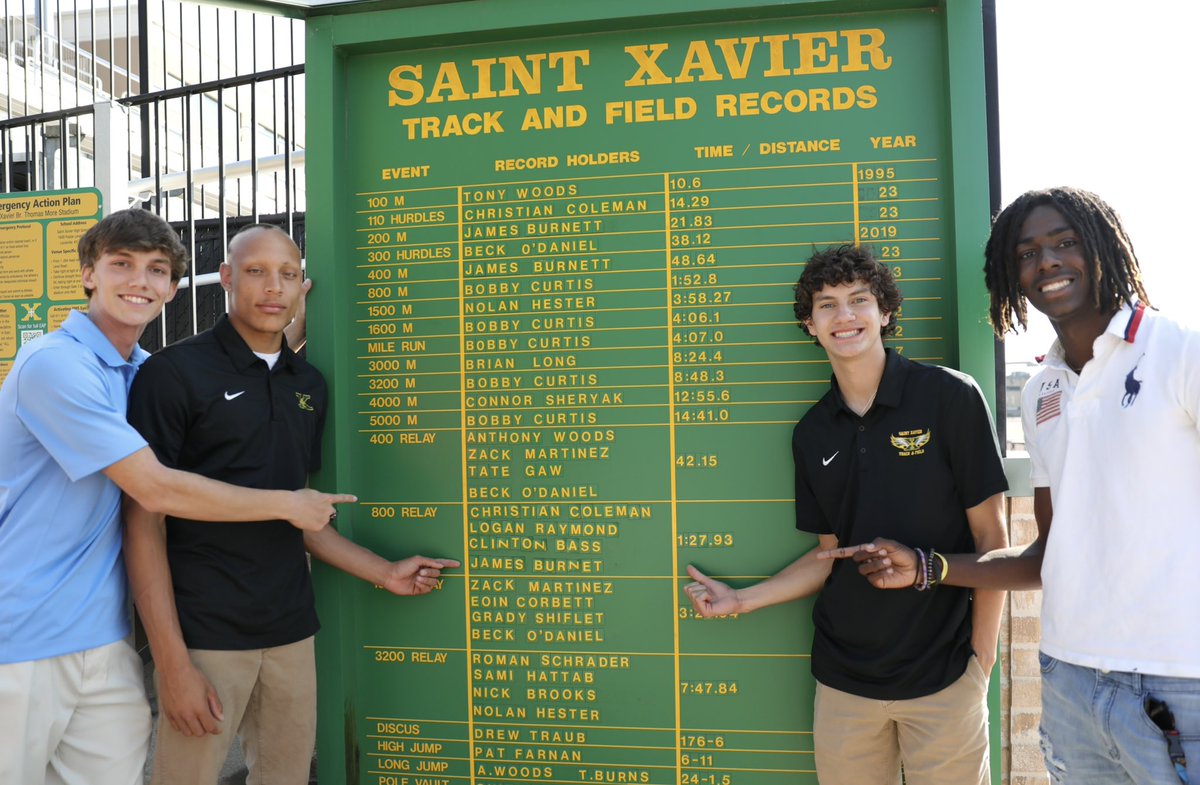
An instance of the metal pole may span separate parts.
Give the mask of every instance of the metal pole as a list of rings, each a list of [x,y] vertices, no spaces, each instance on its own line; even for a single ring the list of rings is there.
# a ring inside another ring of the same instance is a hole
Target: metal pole
[[[128,139],[126,134],[127,118],[125,107],[114,101],[94,104],[96,188],[101,191],[105,214],[125,208],[128,204]]]
[[[148,0],[138,0],[138,60],[139,95],[148,94],[150,85],[149,62],[149,25]],[[140,123],[140,152],[141,158],[140,173],[143,178],[150,175],[150,116],[144,104],[138,108]]]

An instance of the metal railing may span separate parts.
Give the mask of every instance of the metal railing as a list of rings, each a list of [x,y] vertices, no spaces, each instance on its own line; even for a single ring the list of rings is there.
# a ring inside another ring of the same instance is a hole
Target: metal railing
[[[304,209],[304,92],[302,23],[261,13],[165,0],[112,0],[107,6],[79,0],[0,0],[5,13],[0,43],[0,191],[52,190],[129,183],[106,191],[106,211],[137,204],[155,211],[178,229],[193,258],[186,285],[143,341],[154,348],[209,326],[224,309],[223,291],[210,284],[230,235],[247,222],[274,222],[302,242]],[[106,162],[104,152],[117,140],[124,164]],[[97,113],[93,106],[115,100],[125,111]]]

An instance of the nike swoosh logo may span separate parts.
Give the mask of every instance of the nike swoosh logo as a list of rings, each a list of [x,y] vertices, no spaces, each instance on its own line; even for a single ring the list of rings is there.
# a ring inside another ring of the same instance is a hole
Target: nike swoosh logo
[[[245,390],[230,394],[232,393],[227,392],[224,393],[225,400],[230,401],[235,399],[240,396],[244,394]]]
[[[822,465],[827,466],[836,458],[839,453],[840,455],[840,450],[827,458],[822,458]]]

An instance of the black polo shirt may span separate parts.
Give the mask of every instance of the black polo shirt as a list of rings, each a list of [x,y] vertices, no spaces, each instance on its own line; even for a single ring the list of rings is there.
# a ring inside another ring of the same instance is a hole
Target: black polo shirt
[[[253,353],[224,315],[214,328],[158,351],[142,366],[130,392],[128,417],[165,465],[244,487],[294,490],[305,486],[308,474],[320,466],[320,440],[327,404],[326,384],[319,372],[285,346],[273,369]],[[233,650],[271,647],[295,642],[316,633],[318,624],[302,532],[283,520],[222,524],[168,516],[166,525],[168,554],[178,614],[185,641],[190,648]]]
[[[969,552],[976,550],[965,511],[1007,488],[991,416],[979,388],[969,376],[947,369],[915,363],[888,349],[884,373],[872,409],[861,418],[844,404],[834,378],[830,391],[796,424],[793,434],[797,529],[820,534],[836,534],[839,545],[865,543],[881,535],[912,546],[948,553]],[[883,701],[927,696],[949,685],[963,674],[970,655],[971,619],[970,590],[944,586],[928,591],[875,589],[859,573],[853,560],[837,561],[814,606],[813,675],[819,682],[842,691]]]

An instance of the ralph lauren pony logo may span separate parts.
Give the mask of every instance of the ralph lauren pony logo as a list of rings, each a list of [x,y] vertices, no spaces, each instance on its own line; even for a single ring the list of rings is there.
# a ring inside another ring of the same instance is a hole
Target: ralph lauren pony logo
[[[1121,405],[1124,409],[1130,407],[1136,400],[1140,392],[1142,381],[1135,378],[1134,374],[1144,357],[1144,353],[1138,360],[1134,367],[1130,370],[1125,379],[1124,385],[1125,389],[1125,393],[1121,401]]]

